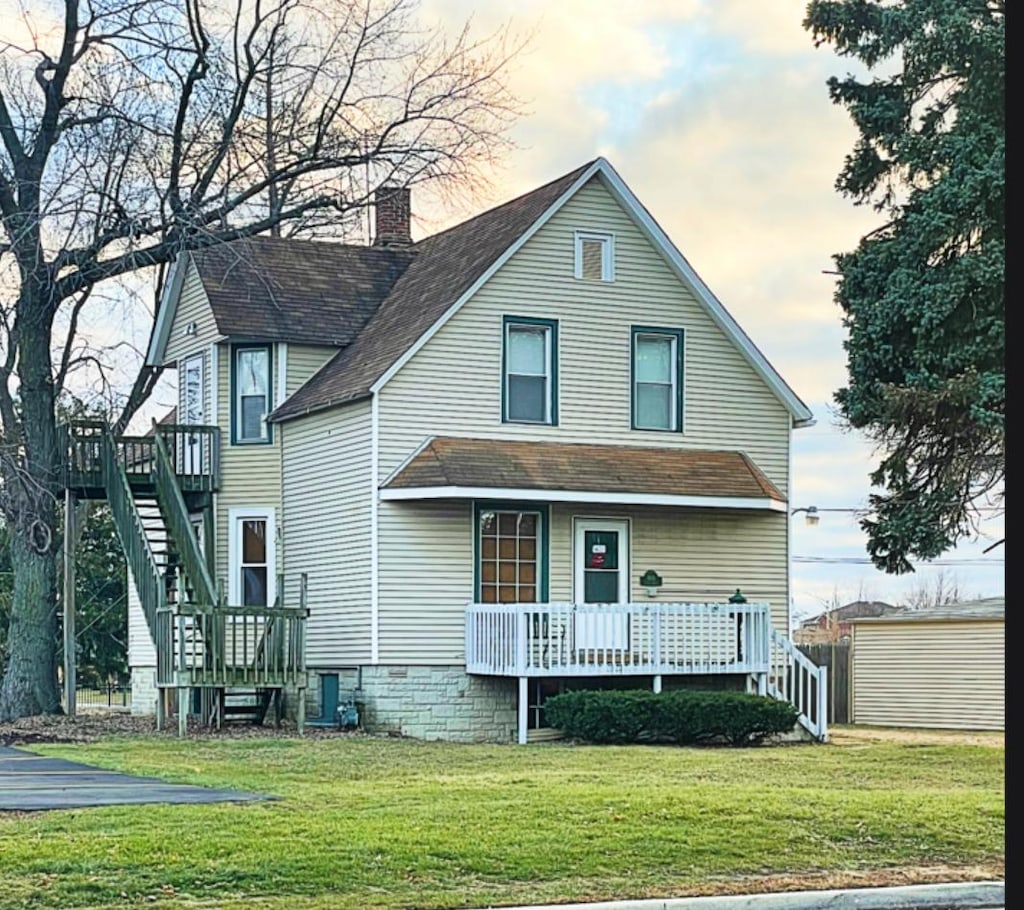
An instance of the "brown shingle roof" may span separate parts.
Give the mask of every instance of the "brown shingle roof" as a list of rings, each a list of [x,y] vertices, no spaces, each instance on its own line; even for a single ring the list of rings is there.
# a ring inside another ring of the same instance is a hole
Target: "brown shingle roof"
[[[347,402],[365,396],[373,385],[491,266],[591,166],[591,162],[535,190],[414,245],[415,258],[353,343],[343,350],[274,412],[272,419],[285,419]]]
[[[192,254],[211,305],[219,333],[226,335],[301,343],[343,346],[351,343],[384,300],[415,255],[411,250],[346,245],[335,243],[265,237],[252,237],[199,250]]]
[[[747,455],[739,452],[477,439],[472,438],[433,437],[401,470],[384,484],[385,489],[448,487],[475,487],[714,497],[769,499],[785,502],[783,495]]]

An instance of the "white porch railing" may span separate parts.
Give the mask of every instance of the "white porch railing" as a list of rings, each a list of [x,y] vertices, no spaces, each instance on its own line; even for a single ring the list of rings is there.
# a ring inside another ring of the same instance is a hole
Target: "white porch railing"
[[[520,677],[745,673],[763,674],[769,671],[770,617],[768,604],[692,603],[636,603],[592,605],[546,603],[542,604],[470,604],[466,614],[466,668],[468,673]]]
[[[772,629],[770,640],[770,666],[767,674],[759,679],[759,691],[782,701],[787,701],[798,710],[800,724],[821,742],[828,739],[827,711],[827,667],[817,665],[798,649],[787,637]]]

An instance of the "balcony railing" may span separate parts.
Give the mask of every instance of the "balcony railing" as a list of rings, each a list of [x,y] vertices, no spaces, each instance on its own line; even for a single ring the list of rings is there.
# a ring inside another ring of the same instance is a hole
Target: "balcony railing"
[[[468,673],[519,677],[542,676],[576,676],[765,673],[769,671],[771,619],[768,604],[692,603],[634,603],[591,605],[545,603],[541,604],[469,604],[466,616],[466,668]]]

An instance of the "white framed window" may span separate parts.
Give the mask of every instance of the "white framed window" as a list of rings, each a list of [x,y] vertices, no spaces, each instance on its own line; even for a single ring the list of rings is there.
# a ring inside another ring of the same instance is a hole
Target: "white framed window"
[[[272,407],[271,394],[271,349],[269,345],[254,346],[238,346],[233,349],[233,406],[232,439],[235,444],[271,443],[270,429],[266,419]]]
[[[614,235],[610,233],[583,231],[575,231],[575,242],[574,273],[576,279],[609,282],[614,281]]]
[[[241,508],[229,510],[229,604],[237,606],[272,606],[276,597],[276,535],[274,510],[270,508]]]
[[[680,431],[682,426],[683,331],[676,329],[634,327],[631,332],[632,344],[632,429]]]
[[[557,321],[506,316],[504,320],[503,363],[503,421],[557,425],[557,338],[558,326]]]

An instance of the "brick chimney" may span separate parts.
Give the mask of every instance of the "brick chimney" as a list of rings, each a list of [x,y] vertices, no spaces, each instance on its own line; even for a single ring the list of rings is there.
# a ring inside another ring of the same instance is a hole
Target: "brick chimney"
[[[393,186],[380,186],[374,195],[376,224],[374,246],[407,246],[412,244],[410,229],[410,189]]]

